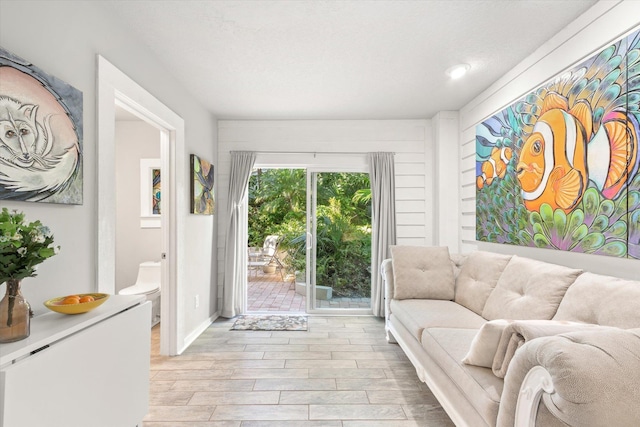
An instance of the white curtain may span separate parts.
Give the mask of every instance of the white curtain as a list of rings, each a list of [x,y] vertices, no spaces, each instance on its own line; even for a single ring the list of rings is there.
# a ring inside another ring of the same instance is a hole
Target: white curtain
[[[395,185],[394,153],[377,152],[368,154],[372,201],[372,239],[371,260],[372,264],[371,279],[371,306],[375,316],[384,317],[385,311],[384,290],[380,267],[382,261],[390,257],[390,245],[396,245]]]
[[[231,152],[231,162],[228,207],[228,225],[226,237],[224,269],[224,283],[222,316],[228,318],[234,317],[242,312],[243,298],[243,293],[246,286],[247,276],[246,272],[247,256],[247,243],[248,237],[247,225],[244,219],[243,203],[247,195],[249,181],[256,157],[255,152]]]

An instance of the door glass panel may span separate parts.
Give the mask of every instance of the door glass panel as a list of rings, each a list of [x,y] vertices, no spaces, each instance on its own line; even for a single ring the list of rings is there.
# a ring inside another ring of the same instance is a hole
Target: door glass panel
[[[247,287],[247,312],[259,312],[300,313],[306,311],[306,282],[305,278],[306,262],[306,215],[307,200],[306,170],[285,168],[255,168],[249,181],[248,202]]]
[[[318,172],[312,174],[313,188],[312,200],[313,216],[310,222],[314,244],[311,253],[311,292],[312,296],[310,306],[316,309],[369,309],[371,292],[371,196],[369,178],[367,173],[337,172]]]

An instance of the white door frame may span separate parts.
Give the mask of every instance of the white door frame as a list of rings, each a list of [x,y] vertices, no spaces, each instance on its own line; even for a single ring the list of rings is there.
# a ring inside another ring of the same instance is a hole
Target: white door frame
[[[98,224],[97,275],[98,291],[111,294],[115,293],[115,175],[115,109],[117,105],[131,112],[160,131],[161,137],[161,166],[163,174],[163,209],[161,213],[163,252],[167,256],[162,261],[161,309],[162,317],[160,331],[161,339],[160,354],[165,355],[177,355],[183,350],[178,335],[184,317],[181,293],[181,266],[184,259],[181,252],[184,248],[182,228],[182,218],[179,214],[178,206],[185,206],[184,193],[181,189],[185,188],[184,169],[184,120],[99,54],[97,58],[98,80],[97,110],[98,114],[98,149],[96,162],[98,171]]]

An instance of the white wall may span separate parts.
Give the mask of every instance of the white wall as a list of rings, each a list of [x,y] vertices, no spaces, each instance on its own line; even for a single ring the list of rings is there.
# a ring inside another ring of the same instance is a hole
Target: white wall
[[[123,288],[133,285],[136,281],[139,264],[146,261],[160,261],[162,249],[162,234],[160,228],[142,228],[140,218],[141,186],[140,159],[160,159],[160,133],[157,129],[142,121],[116,121],[115,132],[116,164],[117,162],[116,177],[116,268],[115,276],[116,293]]]
[[[637,279],[640,261],[592,255],[579,254],[562,251],[495,244],[475,241],[475,125],[508,105],[513,101],[585,58],[640,24],[640,1],[601,1],[594,6],[537,50],[501,79],[491,86],[460,111],[460,205],[460,214],[459,219],[462,252],[468,252],[477,248],[496,252],[520,255],[579,268],[598,273]]]
[[[164,68],[155,56],[128,31],[110,11],[93,2],[59,1],[0,1],[0,39],[3,47],[82,91],[84,96],[84,204],[80,206],[1,201],[0,205],[24,211],[29,218],[40,219],[54,231],[56,243],[62,246],[60,254],[43,263],[36,278],[24,280],[23,291],[37,313],[45,310],[41,303],[46,299],[75,292],[90,292],[96,288],[97,244],[97,168],[101,166],[96,154],[96,66],[99,53],[185,120],[187,162],[189,153],[196,153],[215,162],[217,133],[216,119],[193,98]],[[188,273],[183,288],[185,296],[185,319],[179,321],[178,337],[185,337],[218,311],[211,290],[216,284],[216,264],[210,261],[216,258],[216,228],[214,217],[196,217],[189,214],[189,206],[183,206],[178,209],[184,217],[183,222],[188,245],[185,250]],[[200,297],[200,308],[194,309],[193,298],[197,293]],[[184,181],[188,182],[188,165],[184,165]],[[24,30],[27,16],[31,30]]]
[[[433,245],[433,149],[431,120],[421,120],[273,121],[233,121],[221,120],[218,124],[219,129],[218,180],[219,193],[217,211],[219,215],[218,251],[219,291],[218,297],[222,298],[224,251],[227,220],[227,201],[230,167],[230,151],[242,150],[264,152],[277,150],[278,154],[260,154],[256,164],[277,166],[312,165],[334,166],[366,168],[365,153],[375,151],[395,152],[396,200],[399,244],[414,245]],[[363,153],[333,156],[305,154],[299,152],[340,153]],[[291,152],[299,154],[287,155],[279,152]]]
[[[438,113],[432,120],[433,124],[434,166],[434,180],[435,184],[434,197],[435,235],[434,244],[438,246],[447,246],[451,253],[459,253],[458,213],[459,185],[458,172],[459,144],[458,140],[459,134],[459,117],[457,112],[444,111]]]

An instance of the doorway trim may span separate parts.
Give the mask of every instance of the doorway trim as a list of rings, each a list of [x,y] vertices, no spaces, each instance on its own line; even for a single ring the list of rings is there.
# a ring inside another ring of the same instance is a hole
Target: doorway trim
[[[98,292],[115,294],[115,226],[116,222],[115,189],[115,109],[116,105],[129,111],[160,131],[161,137],[161,166],[163,173],[163,210],[161,214],[163,251],[166,257],[162,261],[161,306],[162,318],[160,330],[161,341],[160,350],[161,355],[177,355],[182,351],[178,337],[179,327],[184,316],[179,290],[181,286],[180,274],[183,257],[180,252],[184,247],[184,233],[179,232],[182,228],[182,220],[177,208],[185,203],[180,190],[186,186],[181,166],[184,162],[184,120],[99,54],[97,60],[98,82],[97,110],[98,132],[97,168],[98,188],[98,205],[97,274]]]
[[[310,205],[309,198],[310,197],[309,178],[309,173],[323,172],[369,173],[367,156],[367,152],[324,152],[256,151],[257,156],[253,169],[305,169],[307,176],[307,209]],[[352,309],[335,309],[325,308],[319,309],[315,308],[315,292],[310,291],[310,281],[308,275],[306,280],[307,286],[305,308],[306,315],[359,315],[372,316],[372,308]],[[243,294],[244,301],[242,314],[247,314],[247,293],[248,287],[245,283]],[[248,193],[247,198],[243,201],[244,211],[244,223],[248,225]],[[309,224],[308,217],[305,224]],[[309,273],[309,268],[307,268],[307,276]]]

